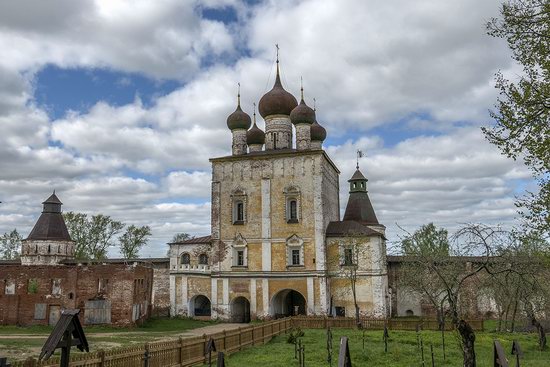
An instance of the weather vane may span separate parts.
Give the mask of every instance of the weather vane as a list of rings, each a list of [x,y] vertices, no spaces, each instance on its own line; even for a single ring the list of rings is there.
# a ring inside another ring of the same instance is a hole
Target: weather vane
[[[362,158],[364,155],[362,151],[363,150],[357,150],[357,158],[356,169],[359,169],[359,158]]]

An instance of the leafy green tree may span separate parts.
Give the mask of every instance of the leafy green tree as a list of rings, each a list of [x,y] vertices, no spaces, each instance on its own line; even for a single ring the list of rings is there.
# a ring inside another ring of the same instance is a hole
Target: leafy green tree
[[[405,255],[422,256],[428,256],[440,258],[443,256],[449,256],[449,248],[448,231],[443,228],[438,229],[433,223],[429,223],[429,224],[421,226],[421,228],[411,235],[403,239],[402,244],[402,250]]]
[[[182,232],[183,233],[176,233],[173,237],[171,241],[171,243],[181,242],[193,238],[190,234]]]
[[[22,238],[16,229],[12,230],[14,231],[4,233],[0,238],[0,259],[11,260],[20,258],[21,244]]]
[[[139,251],[147,242],[148,238],[151,234],[151,230],[149,226],[144,226],[138,227],[134,225],[129,225],[131,226],[127,227],[125,232],[119,239],[119,248],[122,255],[125,259],[130,259],[138,257]]]
[[[87,259],[91,258],[90,251],[90,243],[91,237],[89,236],[90,230],[90,223],[86,214],[73,212],[63,212],[63,216],[72,240],[75,241],[75,257],[78,259]]]
[[[550,77],[550,2],[546,0],[508,0],[500,7],[501,18],[493,18],[487,25],[488,35],[505,39],[512,52],[513,59],[523,67],[523,72],[517,81],[508,80],[500,71],[496,77],[496,87],[501,92],[494,109],[490,113],[495,122],[495,126],[482,128],[487,139],[494,144],[506,155],[514,159],[522,158],[532,171],[540,189],[538,193],[528,192],[526,196],[517,202],[521,213],[530,227],[547,233],[550,229]]]
[[[124,228],[125,224],[115,220],[108,216],[100,214],[89,217],[85,214],[81,213],[68,212],[63,214],[68,229],[72,239],[76,242],[76,246],[75,257],[85,259],[103,259],[107,258],[108,248],[115,245],[115,237]]]

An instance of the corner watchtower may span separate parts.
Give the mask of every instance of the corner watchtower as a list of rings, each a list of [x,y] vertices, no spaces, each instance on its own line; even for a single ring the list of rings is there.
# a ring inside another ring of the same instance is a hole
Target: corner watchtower
[[[65,259],[70,259],[74,258],[75,248],[75,243],[71,238],[63,218],[61,209],[62,203],[56,195],[55,192],[43,202],[43,211],[28,237],[23,242],[21,252],[21,261],[22,265],[56,265]]]

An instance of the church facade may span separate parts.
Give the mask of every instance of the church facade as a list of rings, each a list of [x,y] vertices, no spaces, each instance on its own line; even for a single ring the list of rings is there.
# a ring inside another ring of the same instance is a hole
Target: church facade
[[[355,316],[355,303],[361,315],[387,317],[389,300],[385,238],[385,227],[378,222],[367,192],[367,180],[358,168],[349,181],[349,197],[344,217],[340,219],[339,184],[340,171],[322,147],[327,132],[316,120],[316,111],[305,104],[303,93],[300,103],[281,84],[278,61],[275,85],[259,102],[259,112],[265,122],[265,133],[257,126],[255,112],[253,119],[240,108],[240,95],[236,110],[226,120],[232,135],[232,155],[209,159],[212,165],[211,200],[211,235],[170,244],[170,294],[171,314],[231,320],[239,322],[298,314]]]

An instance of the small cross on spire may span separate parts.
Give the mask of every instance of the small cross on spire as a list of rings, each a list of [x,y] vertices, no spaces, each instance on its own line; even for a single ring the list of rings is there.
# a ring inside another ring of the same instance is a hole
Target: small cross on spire
[[[278,65],[279,62],[279,47],[278,42],[276,45],[275,43],[276,51],[276,61]]]
[[[240,106],[240,82],[238,82],[238,106]]]
[[[302,76],[300,77],[301,81],[301,99],[304,100],[304,95],[303,91],[304,93],[303,84],[303,78]]]
[[[253,123],[256,124],[256,104],[254,101],[253,106]]]
[[[316,99],[314,96],[313,101],[313,109],[316,113]]]

